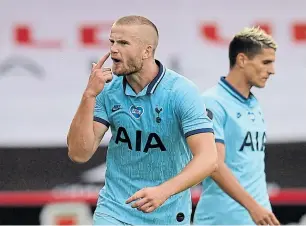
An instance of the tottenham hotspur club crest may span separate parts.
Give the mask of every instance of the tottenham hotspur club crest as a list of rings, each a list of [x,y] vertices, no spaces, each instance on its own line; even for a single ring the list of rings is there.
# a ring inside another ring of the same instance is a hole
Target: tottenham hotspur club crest
[[[161,113],[163,109],[162,108],[158,108],[158,105],[155,109],[156,114],[157,112],[156,122],[159,123],[161,122],[160,113]]]

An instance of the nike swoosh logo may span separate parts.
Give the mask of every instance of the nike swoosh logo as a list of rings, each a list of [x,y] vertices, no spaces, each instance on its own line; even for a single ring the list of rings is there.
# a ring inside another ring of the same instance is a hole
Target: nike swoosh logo
[[[119,110],[120,108],[121,110],[121,106],[115,106],[112,108],[112,112],[115,112]]]

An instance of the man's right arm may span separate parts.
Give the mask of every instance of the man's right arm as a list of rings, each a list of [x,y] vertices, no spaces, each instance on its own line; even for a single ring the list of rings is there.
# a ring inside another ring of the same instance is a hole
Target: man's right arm
[[[82,163],[87,162],[93,155],[97,149],[104,135],[108,129],[108,127],[101,123],[93,121],[94,115],[94,109],[96,101],[96,98],[84,94],[81,101],[80,105],[75,115],[71,124],[67,138],[68,151],[68,155],[71,160],[75,162]]]
[[[72,121],[67,137],[68,155],[72,161],[80,163],[87,162],[93,155],[97,149],[102,139],[108,128],[109,124],[107,121],[107,116],[104,99],[105,91],[102,91],[106,83],[112,80],[112,74],[111,70],[107,68],[103,68],[104,63],[110,55],[110,53],[108,53],[101,58],[97,64],[93,63],[90,77],[85,91],[83,95],[78,109]],[[96,122],[94,122],[94,114],[98,116]]]

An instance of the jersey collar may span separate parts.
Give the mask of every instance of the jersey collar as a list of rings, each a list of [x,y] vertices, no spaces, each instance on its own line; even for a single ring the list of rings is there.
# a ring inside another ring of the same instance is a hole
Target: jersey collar
[[[251,92],[248,98],[245,97],[236,89],[224,78],[226,77],[221,77],[219,84],[228,92],[233,96],[239,100],[240,101],[244,103],[248,103],[252,102],[255,98],[253,94]]]
[[[123,78],[123,89],[125,94],[129,96],[142,96],[152,94],[154,93],[157,87],[160,83],[165,74],[166,70],[166,68],[157,60],[155,60],[155,61],[159,68],[159,71],[156,77],[139,93],[137,95],[132,88],[130,86],[127,81],[125,75]]]

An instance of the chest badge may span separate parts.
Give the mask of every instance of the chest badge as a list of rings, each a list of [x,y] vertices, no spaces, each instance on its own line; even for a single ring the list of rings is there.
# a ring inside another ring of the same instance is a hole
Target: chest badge
[[[142,115],[144,112],[144,111],[143,107],[139,106],[135,106],[133,104],[130,108],[130,113],[137,119],[139,119]]]
[[[249,119],[253,121],[254,123],[255,119],[255,114],[252,112],[248,112],[248,115]]]

